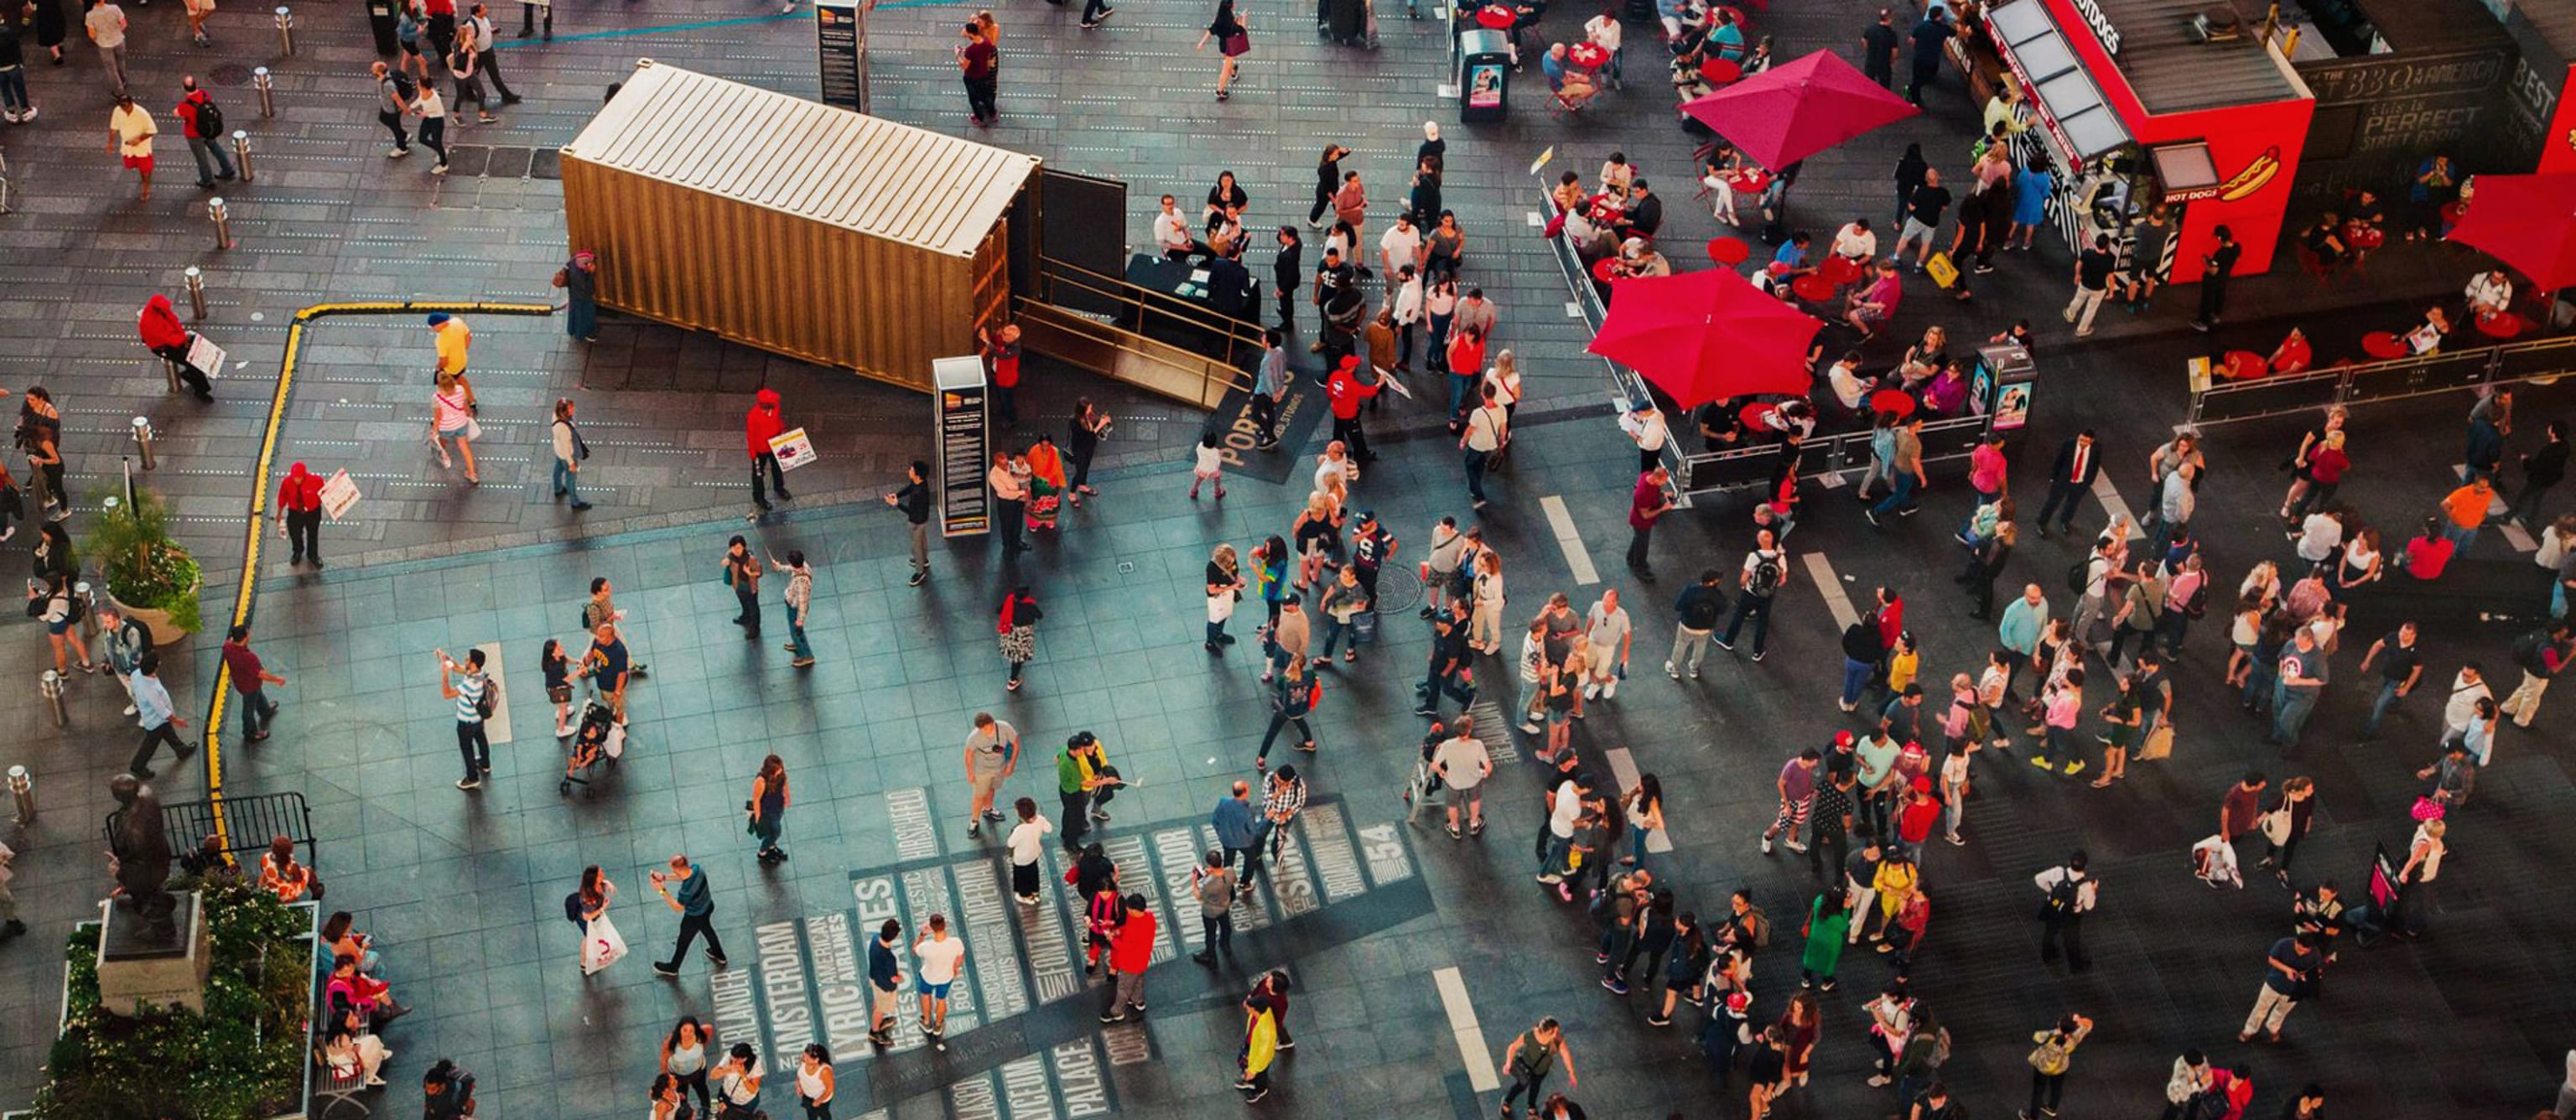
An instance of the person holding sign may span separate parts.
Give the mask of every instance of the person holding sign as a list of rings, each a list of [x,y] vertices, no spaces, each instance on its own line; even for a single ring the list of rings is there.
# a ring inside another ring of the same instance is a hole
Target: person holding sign
[[[771,444],[772,439],[785,431],[779,396],[775,390],[763,388],[756,393],[754,407],[747,413],[745,424],[747,451],[750,461],[755,506],[764,513],[772,509],[763,486],[762,471],[766,468],[768,488],[773,489],[782,502],[792,498],[784,483],[783,471]]]
[[[292,465],[277,494],[277,523],[279,532],[289,540],[291,551],[290,566],[304,564],[309,556],[312,566],[318,569],[324,566],[318,550],[318,531],[322,516],[324,479],[310,471],[304,462],[298,461]]]
[[[190,349],[198,337],[181,323],[167,295],[154,293],[138,313],[138,326],[142,341],[151,352],[173,365],[201,402],[212,402],[213,396],[206,372],[197,368],[189,359]]]

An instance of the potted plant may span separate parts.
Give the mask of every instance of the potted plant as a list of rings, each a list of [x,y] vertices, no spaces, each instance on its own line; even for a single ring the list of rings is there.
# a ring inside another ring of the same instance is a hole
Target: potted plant
[[[91,528],[86,551],[98,560],[106,592],[121,612],[144,623],[156,646],[168,644],[202,628],[198,597],[202,587],[202,570],[190,554],[169,537],[167,501],[153,491],[137,488],[131,492],[132,501],[109,501],[106,494],[91,503],[102,510]]]

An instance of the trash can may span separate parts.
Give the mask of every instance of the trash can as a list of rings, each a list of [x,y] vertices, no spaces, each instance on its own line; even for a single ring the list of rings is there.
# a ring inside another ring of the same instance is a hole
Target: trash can
[[[379,55],[392,56],[400,50],[397,32],[398,21],[395,0],[365,0],[375,47]]]
[[[1460,121],[1465,122],[1499,121],[1506,118],[1508,111],[1508,87],[1511,70],[1511,53],[1507,34],[1503,31],[1475,28],[1462,33],[1459,38],[1460,66]]]

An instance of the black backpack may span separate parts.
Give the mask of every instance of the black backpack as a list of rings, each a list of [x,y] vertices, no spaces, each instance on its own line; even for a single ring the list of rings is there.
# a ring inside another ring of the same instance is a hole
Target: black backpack
[[[1757,594],[1767,596],[1775,593],[1781,587],[1784,577],[1784,573],[1777,557],[1762,557],[1756,562],[1752,590]]]
[[[2070,872],[2063,875],[2060,881],[2048,890],[2042,909],[2042,917],[2049,917],[2072,914],[2076,908],[2082,881]]]
[[[2516,640],[2510,650],[2516,664],[2535,677],[2547,679],[2555,675],[2545,665],[2543,654],[2549,643],[2548,631],[2536,629]]]
[[[2209,595],[2210,581],[2205,577],[2196,587],[2184,605],[2184,611],[2187,617],[2196,620],[2206,617]]]
[[[488,720],[492,717],[496,709],[501,686],[497,677],[486,675],[482,693],[476,704],[477,713],[480,718]]]
[[[406,102],[413,100],[419,95],[418,85],[409,75],[401,71],[395,71],[389,76],[399,97]]]
[[[581,894],[578,890],[567,895],[564,900],[564,908],[567,920],[578,926],[585,924],[583,912],[584,908]]]
[[[2076,562],[2068,569],[2066,582],[2069,591],[2080,596],[2085,593],[2090,583],[2089,572],[2092,557],[2089,556]]]
[[[223,137],[225,123],[222,110],[208,97],[196,102],[196,129],[200,137],[209,141],[219,140]]]

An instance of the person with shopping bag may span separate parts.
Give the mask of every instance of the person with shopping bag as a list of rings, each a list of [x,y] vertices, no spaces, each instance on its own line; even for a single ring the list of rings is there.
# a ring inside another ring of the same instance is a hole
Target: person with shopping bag
[[[580,888],[565,900],[567,915],[581,930],[579,962],[583,976],[594,975],[628,954],[628,946],[606,912],[618,888],[596,864],[585,868]]]

